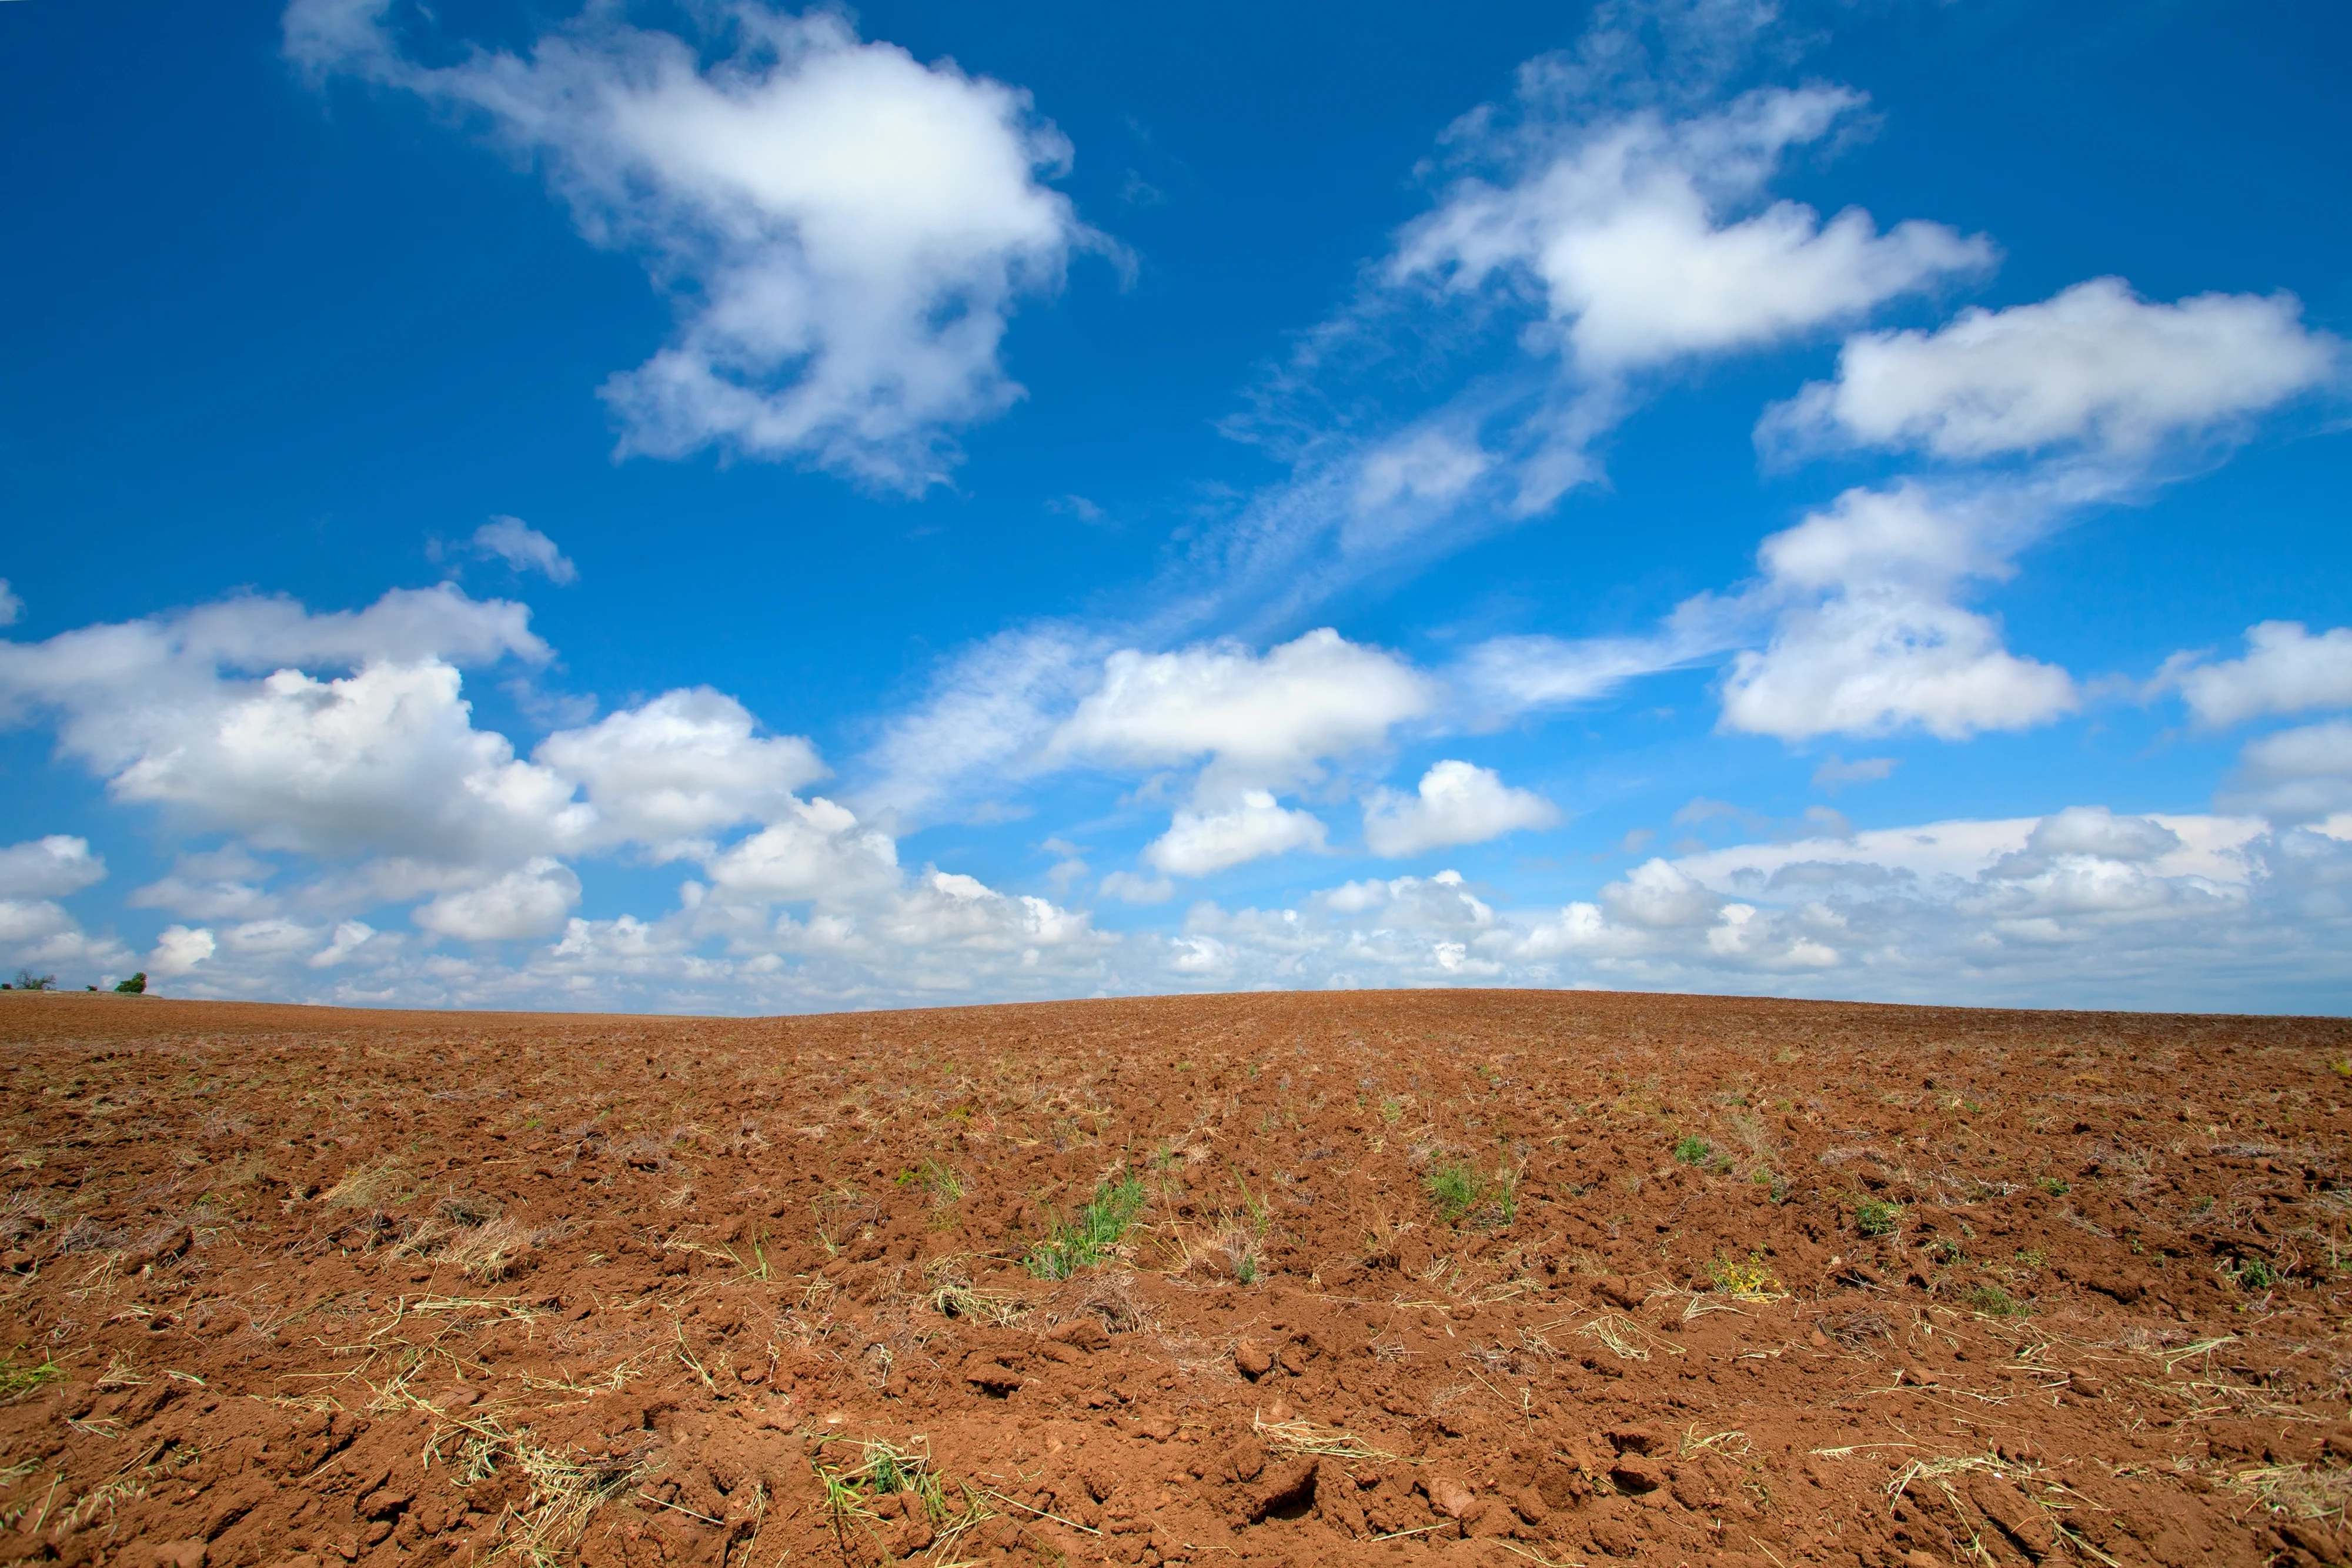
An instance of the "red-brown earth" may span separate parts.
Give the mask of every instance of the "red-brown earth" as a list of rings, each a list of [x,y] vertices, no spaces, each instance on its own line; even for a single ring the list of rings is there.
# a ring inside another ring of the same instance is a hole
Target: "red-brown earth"
[[[754,1020],[372,1012],[17,993],[0,998],[0,1563],[283,1568],[574,1561],[594,1568],[1031,1562],[1952,1563],[2344,1562],[2352,1469],[2345,1020],[1916,1009],[1578,993],[1429,992],[1206,997]]]

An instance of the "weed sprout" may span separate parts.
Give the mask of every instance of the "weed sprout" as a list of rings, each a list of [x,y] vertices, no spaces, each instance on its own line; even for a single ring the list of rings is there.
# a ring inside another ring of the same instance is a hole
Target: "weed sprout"
[[[1024,1265],[1034,1277],[1054,1280],[1066,1279],[1081,1269],[1097,1263],[1115,1248],[1136,1221],[1148,1197],[1140,1178],[1118,1171],[1098,1185],[1092,1198],[1070,1220],[1055,1222],[1048,1235],[1034,1244]]]
[[[1855,1224],[1858,1233],[1866,1238],[1882,1238],[1895,1234],[1900,1226],[1901,1206],[1894,1202],[1879,1199],[1866,1199],[1856,1207]]]
[[[1423,1186],[1438,1207],[1441,1218],[1449,1223],[1458,1220],[1475,1207],[1481,1193],[1475,1166],[1466,1158],[1441,1164],[1424,1177]]]
[[[1682,1137],[1673,1147],[1673,1155],[1677,1161],[1691,1166],[1701,1166],[1707,1163],[1713,1152],[1711,1145],[1705,1139],[1693,1134]]]
[[[2273,1265],[2260,1257],[2242,1257],[2224,1266],[2240,1289],[2252,1293],[2273,1289],[2279,1282],[2280,1275]]]

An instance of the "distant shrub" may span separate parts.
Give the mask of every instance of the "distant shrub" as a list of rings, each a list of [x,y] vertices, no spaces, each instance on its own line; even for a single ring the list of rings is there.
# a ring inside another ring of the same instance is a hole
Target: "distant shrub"
[[[27,970],[20,969],[16,983],[16,988],[22,990],[39,991],[54,990],[57,987],[57,977],[53,975],[36,977]]]
[[[135,995],[143,994],[147,986],[147,975],[143,972],[137,972],[128,978],[118,982],[113,988],[117,993]]]

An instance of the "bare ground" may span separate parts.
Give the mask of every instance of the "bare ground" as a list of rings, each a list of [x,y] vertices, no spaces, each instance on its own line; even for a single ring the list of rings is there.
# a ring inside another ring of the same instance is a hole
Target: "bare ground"
[[[518,1560],[614,1568],[1024,1562],[1959,1563],[2345,1562],[2352,1458],[2347,1308],[2352,1027],[2342,1020],[1930,1009],[1577,993],[1428,992],[1189,998],[759,1020],[361,1012],[68,995],[0,997],[0,1563],[326,1568]]]

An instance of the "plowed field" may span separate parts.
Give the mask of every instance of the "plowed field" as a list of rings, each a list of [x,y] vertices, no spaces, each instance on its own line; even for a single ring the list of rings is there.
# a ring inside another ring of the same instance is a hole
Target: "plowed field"
[[[84,996],[0,996],[0,1560],[203,1568],[578,1562],[593,1568],[984,1563],[2312,1563],[2352,1557],[2347,1124],[2352,1025],[2337,1020],[1929,1009],[1600,994],[1422,992],[1171,998],[758,1020],[361,1012]]]

